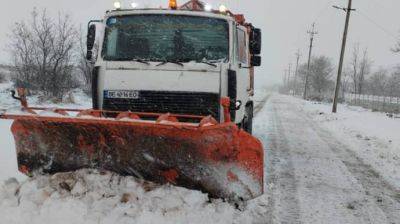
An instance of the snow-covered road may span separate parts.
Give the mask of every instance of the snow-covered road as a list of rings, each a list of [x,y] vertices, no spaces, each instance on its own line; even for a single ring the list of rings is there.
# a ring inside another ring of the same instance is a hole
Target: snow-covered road
[[[399,182],[395,185],[389,183],[368,161],[364,161],[358,154],[364,145],[360,144],[347,145],[345,142],[354,137],[349,136],[344,139],[337,137],[336,129],[330,130],[317,120],[302,101],[284,96],[274,95],[269,101],[266,107],[258,116],[258,122],[257,134],[262,137],[267,150],[266,163],[267,182],[269,199],[265,223],[400,223],[400,199]],[[259,132],[265,130],[265,134]]]
[[[204,223],[308,223],[352,223],[368,223],[385,224],[400,223],[400,133],[400,121],[388,118],[382,114],[341,106],[342,115],[333,115],[328,113],[329,105],[315,104],[286,96],[272,94],[262,99],[257,109],[257,113],[254,123],[254,134],[262,140],[266,151],[265,164],[265,195],[251,201],[241,210],[236,210],[235,206],[219,200],[208,200],[208,196],[199,192],[170,186],[150,186],[138,183],[134,178],[120,177],[110,173],[102,174],[90,171],[81,171],[71,174],[37,178],[21,183],[9,181],[0,188],[0,223],[43,223]],[[15,163],[9,162],[15,159],[13,142],[8,132],[10,121],[0,121],[0,131],[2,140],[1,167],[6,172],[0,172],[0,179],[14,175]],[[383,125],[392,132],[384,134],[372,128],[375,124],[378,128]]]

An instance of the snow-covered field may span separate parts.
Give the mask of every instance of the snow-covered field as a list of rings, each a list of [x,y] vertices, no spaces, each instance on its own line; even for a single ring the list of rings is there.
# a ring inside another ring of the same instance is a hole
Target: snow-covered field
[[[210,200],[207,195],[200,192],[172,186],[159,186],[129,177],[121,177],[112,173],[87,170],[71,173],[27,179],[17,175],[13,140],[8,131],[11,121],[0,121],[1,146],[0,155],[0,178],[3,182],[0,188],[0,223],[168,223],[338,223],[400,223],[400,132],[400,119],[390,118],[380,113],[373,113],[363,109],[341,105],[339,115],[329,114],[330,104],[318,104],[276,94],[266,97],[267,92],[261,92],[265,95],[256,98],[260,105],[266,102],[264,107],[259,107],[255,120],[255,135],[261,139],[266,149],[265,186],[265,195],[250,201],[239,210],[232,204],[218,200]],[[8,178],[15,175],[18,180]],[[0,109],[2,104],[0,97]]]
[[[14,141],[11,132],[9,131],[12,121],[8,120],[0,120],[0,160],[1,158],[0,167],[0,180],[1,182],[11,177],[15,177],[19,180],[23,180],[27,178],[22,175],[17,171],[16,160],[16,155],[15,150],[10,150],[14,148]],[[74,108],[83,109],[91,107],[91,102],[88,96],[79,90],[75,90],[71,94],[75,103],[73,104],[54,104],[47,102],[39,102],[38,97],[29,97],[28,102],[30,106],[46,107],[50,108],[54,107],[63,108]],[[10,81],[9,83],[0,83],[0,112],[2,112],[2,109],[7,109],[12,111],[20,107],[20,103],[16,100],[11,98],[10,92],[13,88],[13,85]]]
[[[76,89],[72,91],[67,95],[71,97],[74,103],[64,103],[56,104],[49,102],[40,102],[37,96],[28,97],[28,102],[30,106],[47,107],[70,108],[85,109],[90,108],[92,103],[88,96],[81,90]],[[7,109],[20,106],[19,102],[11,97],[10,92],[13,88],[13,84],[11,82],[7,83],[0,83],[0,109]]]
[[[373,112],[364,108],[344,105],[340,105],[338,114],[334,114],[330,113],[331,109],[331,104],[321,104],[309,102],[303,102],[302,105],[305,106],[307,113],[316,121],[332,132],[336,138],[341,139],[345,145],[351,146],[355,148],[355,152],[362,160],[366,161],[388,181],[400,188],[400,117],[388,117],[385,113]]]

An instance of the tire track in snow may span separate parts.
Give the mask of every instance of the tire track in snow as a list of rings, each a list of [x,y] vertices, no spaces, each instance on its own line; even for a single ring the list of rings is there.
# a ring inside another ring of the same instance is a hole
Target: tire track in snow
[[[370,165],[366,164],[351,151],[349,147],[332,137],[329,131],[323,130],[317,123],[307,116],[301,106],[282,99],[273,97],[270,102],[266,111],[270,121],[267,125],[271,130],[265,130],[267,136],[264,140],[266,151],[266,180],[269,187],[266,192],[268,196],[268,208],[266,212],[264,223],[375,223],[400,223],[398,204],[396,198],[400,196],[395,189],[386,183]],[[333,170],[327,170],[322,166],[327,161],[327,166]],[[313,165],[321,165],[314,170]],[[343,152],[340,155],[337,151]],[[325,192],[329,195],[324,196]]]
[[[264,108],[267,102],[271,96],[271,95],[269,92],[259,103],[254,109],[254,117]]]
[[[272,131],[269,136],[270,140],[270,144],[266,146],[269,150],[267,152],[268,166],[267,181],[269,188],[267,194],[270,194],[270,201],[266,217],[268,217],[267,223],[285,223],[292,224],[301,223],[300,218],[300,209],[297,193],[297,186],[292,158],[290,154],[290,148],[286,141],[287,141],[284,129],[276,107],[272,104],[272,113],[271,117]]]
[[[348,170],[357,180],[361,184],[365,191],[366,196],[378,206],[386,216],[388,223],[393,224],[400,224],[400,191],[390,184],[370,165],[366,163],[360,158],[348,147],[332,136],[332,134],[320,127],[313,121],[311,117],[302,115],[304,119],[309,121],[309,123],[318,133],[321,138],[327,143],[330,148],[344,164]],[[306,114],[305,112],[300,114]]]

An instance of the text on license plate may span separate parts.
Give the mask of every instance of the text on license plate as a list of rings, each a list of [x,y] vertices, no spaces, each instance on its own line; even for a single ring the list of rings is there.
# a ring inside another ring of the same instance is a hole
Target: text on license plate
[[[126,90],[115,90],[110,91],[105,91],[105,97],[108,98],[114,99],[118,98],[127,99],[138,99],[139,97],[139,93],[138,91]]]

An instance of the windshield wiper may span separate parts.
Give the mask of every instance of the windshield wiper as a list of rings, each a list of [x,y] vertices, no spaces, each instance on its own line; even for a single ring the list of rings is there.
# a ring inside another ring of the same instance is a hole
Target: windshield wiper
[[[160,66],[165,64],[170,63],[176,64],[181,66],[184,67],[184,64],[180,62],[176,61],[164,61],[159,64],[155,66]]]
[[[137,62],[148,65],[150,65],[150,63],[141,59],[132,59],[132,61]]]
[[[196,61],[197,63],[201,63],[209,65],[215,67],[215,68],[218,67],[218,66],[210,62],[204,61]]]

